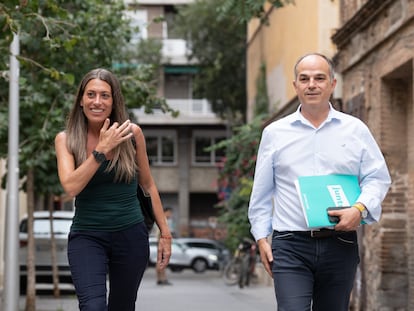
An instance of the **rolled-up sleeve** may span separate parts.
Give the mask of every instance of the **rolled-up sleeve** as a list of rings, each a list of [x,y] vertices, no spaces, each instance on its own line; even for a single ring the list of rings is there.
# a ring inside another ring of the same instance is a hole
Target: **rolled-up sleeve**
[[[381,203],[384,199],[388,191],[391,184],[391,178],[384,158],[381,151],[371,133],[367,131],[364,138],[366,148],[364,150],[361,163],[360,172],[360,179],[361,193],[357,201],[363,203],[369,212],[366,222],[368,224],[379,221],[381,216],[382,210]]]

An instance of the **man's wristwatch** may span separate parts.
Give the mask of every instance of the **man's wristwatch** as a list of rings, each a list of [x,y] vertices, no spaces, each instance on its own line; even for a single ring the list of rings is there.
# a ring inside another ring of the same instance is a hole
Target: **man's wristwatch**
[[[95,150],[93,150],[92,153],[95,159],[98,163],[102,163],[107,160],[105,154],[101,152],[99,152]]]
[[[361,218],[364,219],[368,216],[368,212],[364,205],[358,202],[356,203],[351,207],[354,207],[359,210],[361,214]]]

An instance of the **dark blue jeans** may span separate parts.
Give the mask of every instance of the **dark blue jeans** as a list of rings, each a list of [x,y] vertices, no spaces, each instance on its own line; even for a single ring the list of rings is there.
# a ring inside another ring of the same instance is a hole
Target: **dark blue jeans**
[[[125,230],[114,232],[73,231],[69,233],[68,248],[68,256],[72,277],[79,303],[80,311],[135,311],[135,303],[138,289],[148,262],[149,250],[148,234],[144,223],[139,223]],[[107,304],[107,293],[106,282],[107,274],[109,279],[109,292]]]
[[[272,241],[273,263],[273,274],[276,298],[279,311],[333,311],[348,311],[350,297],[358,264],[360,260],[356,232],[346,232],[336,236],[321,238],[314,238],[303,233],[287,232],[278,232],[274,231]]]

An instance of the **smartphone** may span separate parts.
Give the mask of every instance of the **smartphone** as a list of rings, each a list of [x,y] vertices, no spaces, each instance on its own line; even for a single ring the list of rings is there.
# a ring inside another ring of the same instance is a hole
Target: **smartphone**
[[[336,206],[334,207],[329,207],[328,206],[327,211],[334,210],[339,210],[347,208],[349,208],[352,206]],[[339,221],[339,217],[337,216],[332,216],[328,214],[329,221],[332,223],[338,223]]]

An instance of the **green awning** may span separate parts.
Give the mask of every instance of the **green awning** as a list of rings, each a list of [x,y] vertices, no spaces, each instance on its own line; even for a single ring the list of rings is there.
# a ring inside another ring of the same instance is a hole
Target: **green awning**
[[[189,74],[195,74],[199,72],[199,68],[195,66],[164,66],[164,71],[165,73],[178,74],[182,73]]]

